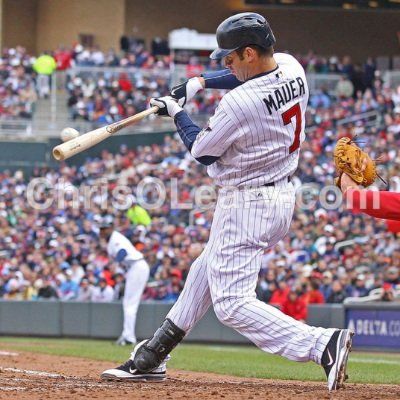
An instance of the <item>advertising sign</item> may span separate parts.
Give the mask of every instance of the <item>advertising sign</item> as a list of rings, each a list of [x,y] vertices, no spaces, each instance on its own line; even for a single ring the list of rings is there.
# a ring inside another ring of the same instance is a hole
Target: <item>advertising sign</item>
[[[353,345],[363,347],[373,347],[396,348],[400,348],[400,310],[373,310],[347,309],[347,327],[356,334],[353,340]]]

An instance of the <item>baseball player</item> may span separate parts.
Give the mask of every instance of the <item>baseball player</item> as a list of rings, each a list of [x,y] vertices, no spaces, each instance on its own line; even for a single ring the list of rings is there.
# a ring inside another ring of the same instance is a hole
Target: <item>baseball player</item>
[[[143,256],[124,235],[114,230],[114,221],[112,216],[105,216],[100,225],[100,238],[107,240],[107,253],[111,258],[122,265],[127,268],[125,289],[123,303],[124,324],[122,334],[115,344],[122,345],[128,345],[136,343],[135,329],[136,317],[141,297],[149,277],[149,267]]]
[[[165,380],[167,356],[192,329],[212,304],[217,318],[224,324],[233,328],[268,353],[278,354],[294,361],[307,362],[311,360],[324,366],[330,390],[339,389],[346,378],[346,367],[353,333],[348,330],[325,329],[308,326],[284,314],[275,308],[256,299],[255,290],[263,253],[278,242],[288,231],[295,204],[295,191],[289,179],[298,166],[299,148],[305,137],[305,115],[309,92],[303,68],[291,55],[274,53],[275,38],[265,18],[258,14],[242,12],[227,19],[217,28],[218,48],[209,56],[214,59],[225,58],[226,70],[191,79],[187,82],[172,89],[170,96],[152,99],[150,103],[159,107],[158,115],[173,117],[181,140],[195,159],[208,166],[208,173],[220,188],[209,240],[203,252],[191,266],[183,292],[160,327],[150,339],[138,345],[125,365],[102,372],[102,379]],[[182,107],[201,88],[233,89],[222,98],[215,113],[202,130],[192,122]]]

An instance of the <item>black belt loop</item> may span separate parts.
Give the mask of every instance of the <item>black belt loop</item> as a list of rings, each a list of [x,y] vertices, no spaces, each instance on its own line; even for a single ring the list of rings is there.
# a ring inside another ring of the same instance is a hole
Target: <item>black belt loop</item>
[[[261,186],[265,187],[268,187],[275,186],[275,183],[273,182],[269,182],[271,183],[267,183]]]
[[[275,183],[273,182],[269,182],[271,183],[267,183],[261,186],[265,187],[268,187],[275,186]],[[291,181],[291,177],[289,175],[288,177],[288,183],[292,182]]]

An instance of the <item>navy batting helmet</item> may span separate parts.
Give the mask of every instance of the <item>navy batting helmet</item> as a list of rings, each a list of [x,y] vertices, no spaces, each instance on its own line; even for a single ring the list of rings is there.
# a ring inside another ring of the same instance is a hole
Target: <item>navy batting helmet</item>
[[[276,41],[272,31],[268,23],[264,17],[258,14],[249,12],[247,13],[240,13],[228,18],[220,24],[216,31],[218,47],[210,56],[211,59],[219,59],[224,57],[230,53],[242,47],[252,45],[256,45],[261,47],[267,49],[274,45]]]

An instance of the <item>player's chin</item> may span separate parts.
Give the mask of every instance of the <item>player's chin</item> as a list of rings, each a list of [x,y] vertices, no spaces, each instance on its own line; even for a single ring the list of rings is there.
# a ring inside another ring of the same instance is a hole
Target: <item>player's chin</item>
[[[231,70],[231,73],[241,82],[245,82],[246,79],[241,76],[233,70]]]

